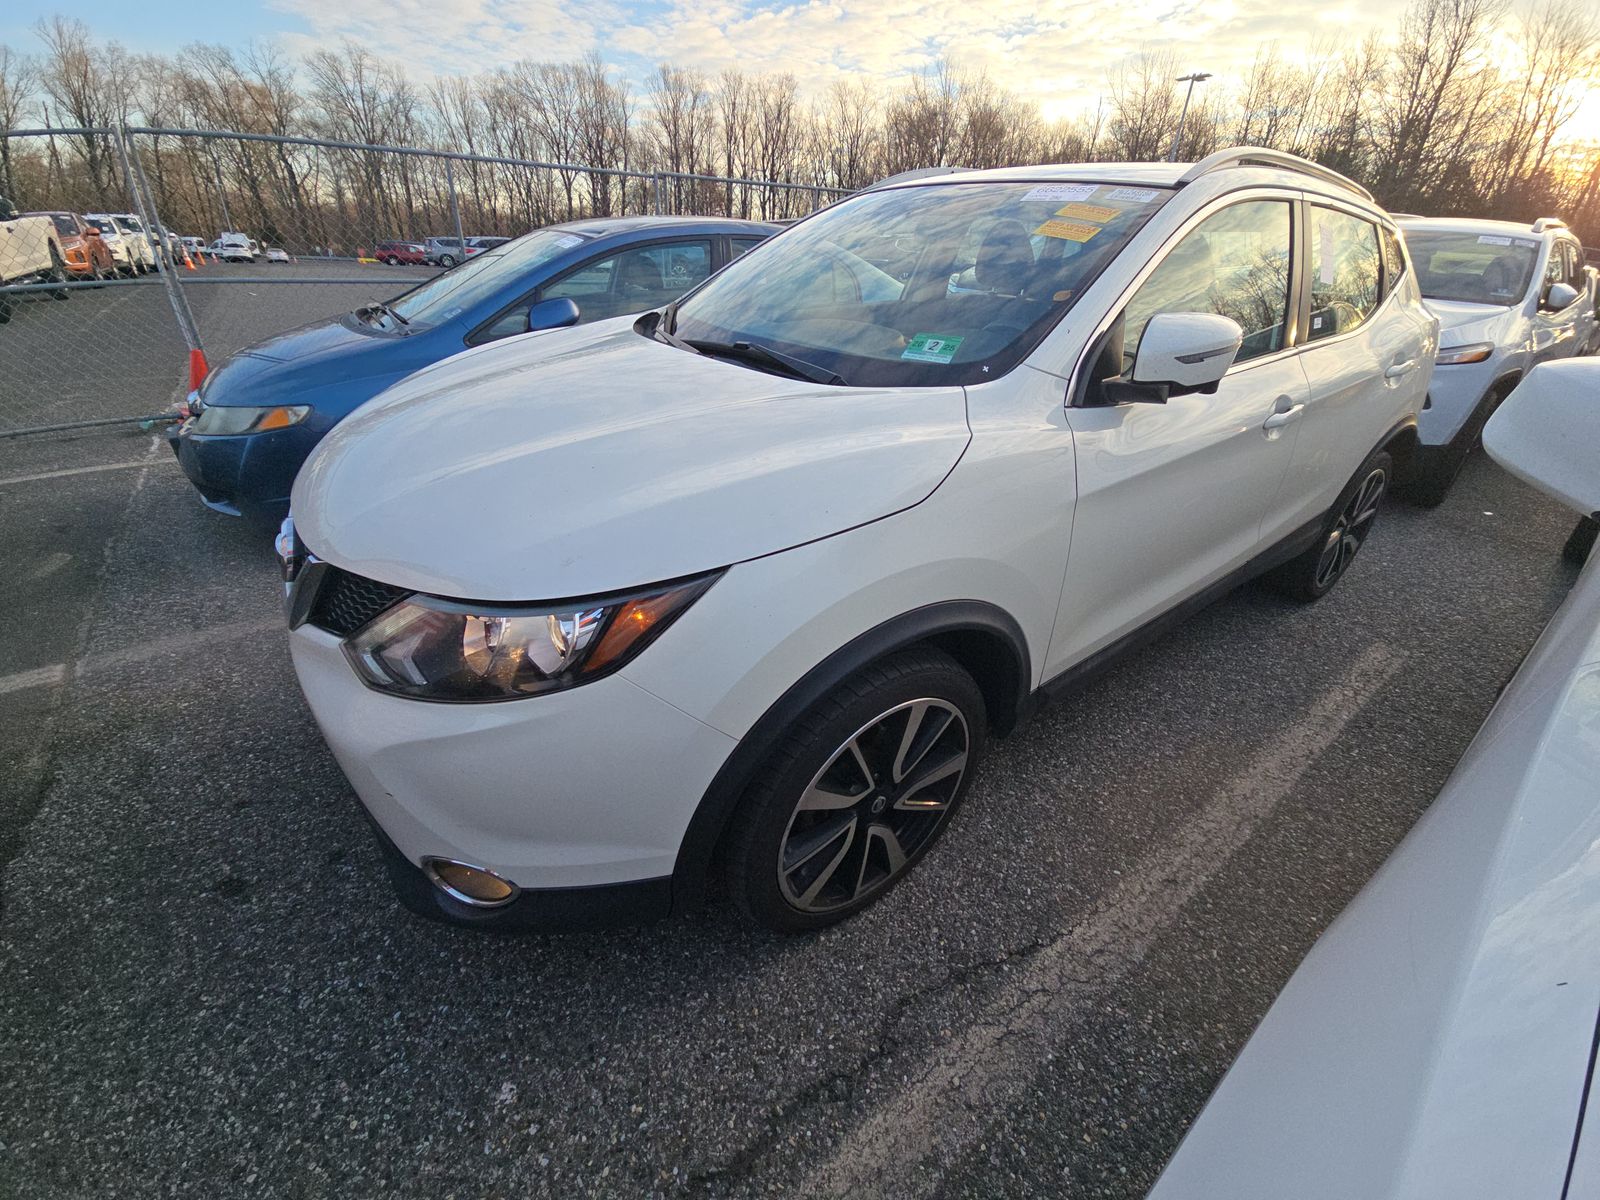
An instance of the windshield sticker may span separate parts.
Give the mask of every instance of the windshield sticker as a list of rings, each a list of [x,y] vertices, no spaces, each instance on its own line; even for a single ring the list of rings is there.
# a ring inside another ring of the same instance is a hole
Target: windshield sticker
[[[1052,218],[1036,228],[1033,234],[1080,243],[1085,243],[1101,231],[1101,226]]]
[[[919,333],[912,338],[901,355],[902,360],[947,364],[952,361],[964,337],[925,333]]]
[[[1477,240],[1479,244],[1502,246],[1509,246],[1513,244],[1512,239],[1506,236],[1484,235],[1480,235]]]
[[[1159,189],[1152,189],[1132,187],[1119,187],[1110,191],[1104,198],[1113,201],[1120,201],[1144,203],[1156,199],[1160,194]]]
[[[570,234],[564,234],[560,235],[555,235],[554,240],[556,246],[562,249],[569,248],[581,244],[584,240],[581,236]]]
[[[1057,211],[1056,216],[1103,224],[1116,218],[1123,210],[1110,206],[1080,203],[1070,203]]]
[[[1095,184],[1048,184],[1035,187],[1022,197],[1023,202],[1036,201],[1045,201],[1059,203],[1087,200],[1094,194],[1099,185]]]

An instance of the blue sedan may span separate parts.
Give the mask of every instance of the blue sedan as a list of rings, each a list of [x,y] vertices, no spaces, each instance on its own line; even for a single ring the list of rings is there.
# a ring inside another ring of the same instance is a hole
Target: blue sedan
[[[191,416],[167,435],[184,470],[209,508],[271,527],[286,515],[295,474],[318,442],[343,418],[401,378],[465,349],[519,333],[641,312],[664,306],[779,228],[771,224],[715,218],[630,217],[586,220],[543,228],[472,258],[389,301],[272,337],[229,358],[211,374],[191,401]]]

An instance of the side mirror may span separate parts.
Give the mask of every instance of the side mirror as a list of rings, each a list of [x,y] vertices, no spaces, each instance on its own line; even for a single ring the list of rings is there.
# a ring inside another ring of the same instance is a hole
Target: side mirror
[[[580,309],[572,298],[562,297],[542,301],[531,306],[527,315],[526,331],[530,332],[540,330],[551,329],[575,325],[580,320]]]
[[[1600,512],[1600,457],[1594,450],[1600,443],[1600,360],[1586,358],[1544,363],[1535,367],[1501,403],[1483,429],[1482,442],[1490,456],[1512,474],[1588,517]]]
[[[1116,401],[1164,402],[1169,396],[1196,393],[1212,394],[1233,362],[1244,339],[1240,325],[1230,318],[1216,314],[1167,312],[1154,314],[1145,325],[1130,376],[1109,392]]]
[[[1579,299],[1581,294],[1569,284],[1558,282],[1550,286],[1545,295],[1544,301],[1541,307],[1549,311],[1561,311],[1569,307]]]

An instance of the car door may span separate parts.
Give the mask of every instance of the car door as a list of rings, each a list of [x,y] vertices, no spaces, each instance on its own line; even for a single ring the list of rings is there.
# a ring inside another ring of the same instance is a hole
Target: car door
[[[1550,309],[1547,303],[1550,291],[1556,284],[1569,282],[1567,261],[1560,238],[1550,238],[1543,273],[1537,288],[1536,306],[1532,316],[1532,334],[1533,346],[1529,366],[1564,356],[1572,351],[1581,300],[1563,309]],[[1581,283],[1574,285],[1581,291]]]
[[[1284,491],[1273,513],[1285,533],[1322,518],[1367,455],[1411,412],[1420,408],[1432,369],[1431,321],[1405,280],[1393,277],[1385,289],[1383,241],[1388,232],[1366,212],[1319,197],[1307,197],[1306,341],[1301,355],[1310,387],[1310,401]],[[1402,267],[1404,260],[1395,248],[1388,255]]]
[[[1091,352],[1097,363],[1080,365],[1080,376],[1127,374],[1146,323],[1156,312],[1211,312],[1233,317],[1246,333],[1241,351],[1214,393],[1173,396],[1165,403],[1097,404],[1093,384],[1075,396],[1067,415],[1076,446],[1077,494],[1070,554],[1058,618],[1044,665],[1047,678],[1095,653],[1248,562],[1259,550],[1260,532],[1292,456],[1307,398],[1307,382],[1295,353],[1298,271],[1293,251],[1298,197],[1274,191],[1222,202],[1190,220],[1118,305]]]

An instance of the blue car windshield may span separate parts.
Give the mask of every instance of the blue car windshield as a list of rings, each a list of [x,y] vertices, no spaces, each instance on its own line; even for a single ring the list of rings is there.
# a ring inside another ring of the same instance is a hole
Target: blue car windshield
[[[582,235],[555,229],[542,229],[490,249],[433,278],[390,302],[387,309],[403,318],[403,325],[413,331],[430,328],[451,320],[508,287],[530,290],[539,282],[534,276],[538,269],[586,240]]]
[[[1090,182],[962,182],[958,180],[866,193],[834,205],[746,253],[680,302],[670,332],[705,351],[708,343],[748,343],[797,358],[854,386],[926,386],[975,383],[996,379],[1021,361],[1171,194],[1169,189]]]

